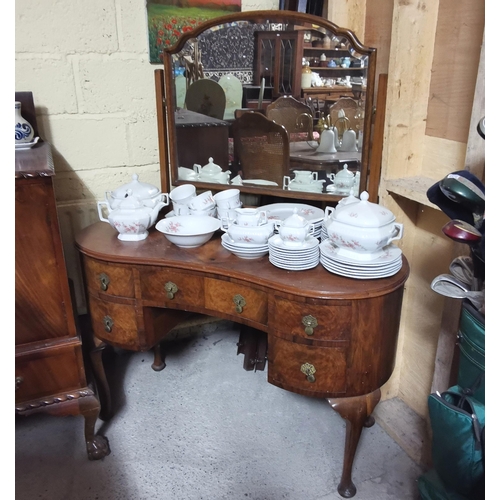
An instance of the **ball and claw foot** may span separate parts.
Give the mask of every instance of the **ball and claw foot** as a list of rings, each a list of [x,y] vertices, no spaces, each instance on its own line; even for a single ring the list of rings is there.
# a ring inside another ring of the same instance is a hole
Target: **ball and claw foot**
[[[87,441],[87,452],[89,460],[99,460],[110,454],[111,451],[109,445],[108,439],[104,436],[96,435],[93,440]]]

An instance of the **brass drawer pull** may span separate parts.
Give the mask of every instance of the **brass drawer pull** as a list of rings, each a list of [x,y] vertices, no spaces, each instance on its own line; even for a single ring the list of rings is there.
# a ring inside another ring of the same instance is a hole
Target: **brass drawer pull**
[[[24,378],[20,376],[16,377],[15,378],[15,389],[17,390],[21,384],[22,383],[24,382]]]
[[[315,367],[312,364],[308,363],[304,363],[301,367],[301,372],[305,374],[307,379],[309,383],[314,383],[316,379],[315,380],[314,374],[316,371]]]
[[[302,322],[305,327],[305,333],[310,336],[314,334],[314,328],[318,326],[318,323],[316,318],[310,315],[309,315],[302,317]]]
[[[103,319],[104,327],[106,331],[106,332],[111,333],[113,325],[114,324],[112,319],[110,316],[106,315]]]
[[[99,278],[100,286],[103,291],[107,291],[110,281],[110,279],[108,275],[104,273],[99,274]]]
[[[246,306],[246,302],[244,298],[239,294],[238,294],[233,297],[233,301],[235,305],[236,312],[238,313],[242,313],[243,311],[244,306]]]
[[[174,300],[175,295],[178,291],[178,288],[176,284],[170,281],[164,285],[167,295],[167,298],[172,300],[173,298]]]

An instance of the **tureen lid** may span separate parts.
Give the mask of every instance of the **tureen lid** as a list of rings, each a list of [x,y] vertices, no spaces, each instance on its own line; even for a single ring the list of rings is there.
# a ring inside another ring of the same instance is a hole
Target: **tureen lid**
[[[309,222],[303,217],[298,215],[297,210],[298,209],[294,207],[293,214],[285,219],[282,224],[283,226],[292,227],[304,227]]]
[[[209,159],[209,163],[205,165],[202,169],[202,171],[205,175],[205,173],[210,174],[217,174],[221,172],[222,172],[222,168],[213,162],[213,158],[211,156]]]
[[[132,195],[140,199],[150,198],[154,196],[159,193],[159,188],[158,188],[151,184],[139,182],[137,174],[133,174],[132,177],[133,181],[118,188],[111,193],[112,197],[120,199],[124,199]]]
[[[348,179],[350,179],[354,177],[355,175],[354,173],[348,170],[348,166],[349,165],[345,164],[343,165],[343,169],[336,174],[335,173],[335,178]]]
[[[144,204],[143,203],[137,196],[131,195],[121,201],[118,205],[118,209],[125,209],[127,210],[144,208]]]
[[[369,196],[367,191],[363,191],[360,196],[360,201],[357,203],[351,203],[337,206],[334,213],[337,221],[350,225],[360,227],[379,227],[387,224],[395,220],[394,214],[388,209],[378,204],[372,203],[368,201]]]

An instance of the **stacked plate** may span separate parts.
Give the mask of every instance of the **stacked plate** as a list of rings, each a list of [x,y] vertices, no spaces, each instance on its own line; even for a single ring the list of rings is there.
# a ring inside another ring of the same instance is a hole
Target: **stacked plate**
[[[232,253],[240,258],[245,259],[256,259],[261,257],[265,255],[269,252],[269,248],[268,244],[261,245],[257,244],[245,243],[232,241],[228,234],[226,233],[221,236],[221,242],[222,246]]]
[[[402,251],[394,245],[390,244],[383,248],[383,254],[372,260],[365,260],[357,259],[352,256],[339,255],[339,248],[334,245],[330,240],[325,240],[320,245],[320,261],[324,268],[333,273],[347,277],[358,279],[373,279],[389,277],[397,273],[402,268]]]
[[[297,271],[311,269],[318,265],[320,256],[319,245],[319,240],[312,236],[308,236],[300,246],[292,246],[283,242],[279,234],[271,237],[268,242],[269,248],[269,260],[275,266],[287,270]]]
[[[276,203],[264,206],[258,208],[261,210],[266,210],[269,221],[282,221],[294,214],[294,210],[297,209],[296,213],[307,220],[313,225],[314,229],[312,234],[315,238],[319,238],[321,234],[323,220],[325,216],[324,210],[318,208],[307,204],[289,203]]]

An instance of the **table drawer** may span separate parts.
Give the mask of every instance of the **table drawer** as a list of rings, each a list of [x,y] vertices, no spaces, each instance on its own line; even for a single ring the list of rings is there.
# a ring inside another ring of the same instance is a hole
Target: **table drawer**
[[[85,377],[83,371],[83,363],[80,347],[69,346],[44,350],[24,355],[16,356],[15,365],[16,388],[15,395],[16,403],[37,399],[60,393],[77,389],[85,386]]]
[[[135,297],[132,267],[122,266],[118,264],[109,264],[96,260],[85,258],[84,262],[84,266],[86,277],[86,283],[89,291],[99,292],[115,296],[128,297]]]
[[[135,307],[131,305],[120,304],[103,300],[96,299],[93,295],[89,295],[89,307],[92,323],[93,332],[96,337],[105,342],[118,347],[131,350],[140,350],[140,346]]]
[[[267,293],[244,285],[210,278],[205,278],[205,307],[210,310],[244,318],[255,321],[262,324],[267,324],[267,315],[268,311],[267,302]]]
[[[277,331],[314,340],[346,340],[350,338],[352,309],[350,303],[346,303],[346,305],[333,305],[329,306],[315,305],[292,301],[277,297],[274,300],[273,311],[269,320],[269,326]]]
[[[148,268],[142,268],[140,280],[141,292],[142,299],[162,303],[169,305],[177,304],[182,305],[189,305],[197,307],[204,307],[204,285],[203,278],[183,272],[168,269]]]
[[[321,347],[298,344],[269,335],[268,354],[268,378],[269,382],[297,392],[322,393],[344,393],[346,389],[346,347]]]

